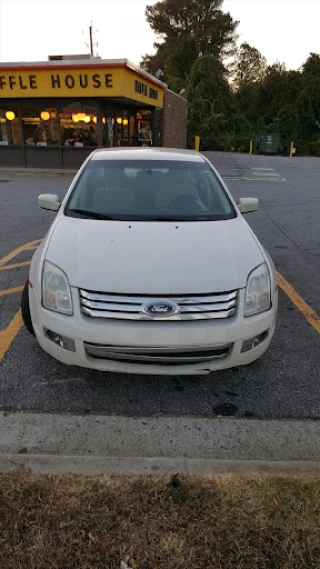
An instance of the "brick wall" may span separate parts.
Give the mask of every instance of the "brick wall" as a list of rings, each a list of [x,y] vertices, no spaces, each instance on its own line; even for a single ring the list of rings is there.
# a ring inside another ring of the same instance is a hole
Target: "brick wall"
[[[187,148],[187,123],[188,101],[179,95],[169,90],[165,90],[164,97],[163,119],[162,124],[162,146],[170,148]]]

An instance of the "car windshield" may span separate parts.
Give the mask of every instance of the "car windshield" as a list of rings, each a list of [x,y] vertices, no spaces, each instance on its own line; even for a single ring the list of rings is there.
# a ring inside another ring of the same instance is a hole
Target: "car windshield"
[[[65,215],[75,217],[103,220],[154,221],[212,221],[232,219],[237,215],[227,194],[213,171],[206,162],[150,160],[122,160],[93,160],[88,163],[72,192],[65,209]]]

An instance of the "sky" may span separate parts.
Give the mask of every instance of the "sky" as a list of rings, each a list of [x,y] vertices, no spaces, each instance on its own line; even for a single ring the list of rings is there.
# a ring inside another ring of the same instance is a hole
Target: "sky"
[[[46,61],[49,55],[82,53],[88,53],[89,29],[90,21],[93,22],[94,41],[99,43],[95,48],[96,54],[106,59],[128,59],[137,64],[141,61],[141,54],[153,52],[153,43],[157,39],[145,19],[144,15],[146,4],[155,4],[155,0],[0,0],[0,62],[33,61]],[[245,41],[256,48],[266,57],[269,65],[278,60],[285,63],[288,69],[297,69],[304,63],[310,52],[320,53],[320,0],[225,0],[223,9],[230,12],[234,20],[240,21],[238,32],[240,36],[239,41]]]

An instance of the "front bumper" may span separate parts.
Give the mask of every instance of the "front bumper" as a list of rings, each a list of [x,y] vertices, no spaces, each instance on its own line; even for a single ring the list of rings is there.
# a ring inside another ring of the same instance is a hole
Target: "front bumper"
[[[101,320],[88,317],[81,313],[78,289],[72,288],[74,315],[71,317],[43,309],[41,302],[32,289],[29,289],[30,309],[35,333],[41,347],[53,357],[65,364],[104,371],[135,374],[160,375],[191,375],[206,374],[212,371],[247,365],[262,356],[269,346],[275,329],[278,301],[278,293],[275,294],[271,310],[249,318],[243,318],[244,290],[240,291],[237,315],[225,320],[213,320],[180,322],[156,321],[121,321]],[[130,348],[137,352],[144,348],[147,354],[150,350],[174,351],[217,350],[218,352],[228,347],[227,352],[224,356],[194,363],[175,363],[175,365],[128,361],[117,361],[103,357],[97,357],[98,350],[88,349],[88,344],[102,347],[101,353],[106,354],[104,347],[118,349],[122,347],[126,352]],[[47,337],[45,330],[49,330],[73,340],[75,347],[74,353],[59,346]],[[267,335],[260,344],[241,354],[243,342],[268,331]]]

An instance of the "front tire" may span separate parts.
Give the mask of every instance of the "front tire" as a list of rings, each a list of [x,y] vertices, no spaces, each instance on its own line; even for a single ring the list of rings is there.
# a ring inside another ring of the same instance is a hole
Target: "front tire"
[[[29,300],[29,287],[28,280],[25,285],[22,293],[21,302],[21,309],[22,317],[24,324],[28,331],[31,335],[35,336],[35,334],[31,318]]]

